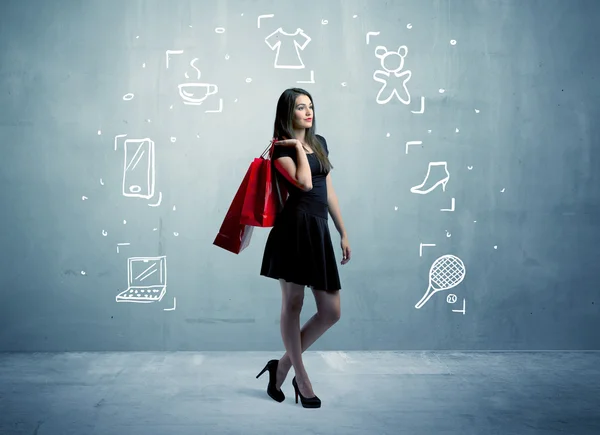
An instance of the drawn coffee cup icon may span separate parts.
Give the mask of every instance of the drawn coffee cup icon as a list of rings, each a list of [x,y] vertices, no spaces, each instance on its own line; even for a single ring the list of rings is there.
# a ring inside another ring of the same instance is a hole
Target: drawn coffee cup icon
[[[184,104],[193,105],[201,105],[204,100],[209,96],[214,94],[218,92],[218,88],[217,85],[205,83],[186,83],[178,85],[180,95],[184,101]]]

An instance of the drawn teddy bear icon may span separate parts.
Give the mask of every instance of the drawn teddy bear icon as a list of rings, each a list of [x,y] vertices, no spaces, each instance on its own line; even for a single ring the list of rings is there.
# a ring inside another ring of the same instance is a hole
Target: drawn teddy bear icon
[[[410,104],[410,95],[406,85],[410,79],[412,74],[410,70],[403,70],[405,57],[408,53],[408,49],[405,45],[401,45],[397,51],[390,51],[384,46],[377,46],[375,49],[375,56],[381,60],[381,66],[383,70],[376,70],[373,75],[373,79],[382,84],[376,98],[377,104],[386,104],[392,99],[394,95],[405,105]],[[403,90],[399,95],[397,88],[399,86],[398,79],[400,79]],[[388,80],[393,79],[393,80],[388,89]]]

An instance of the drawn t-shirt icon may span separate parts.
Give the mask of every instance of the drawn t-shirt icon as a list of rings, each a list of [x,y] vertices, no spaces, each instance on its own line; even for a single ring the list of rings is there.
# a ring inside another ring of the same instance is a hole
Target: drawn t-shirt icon
[[[301,69],[305,67],[300,56],[299,50],[303,50],[312,39],[306,35],[302,29],[298,28],[295,33],[285,33],[282,28],[278,28],[277,30],[265,38],[265,41],[271,50],[276,50],[276,56],[274,64],[274,68],[297,69]]]

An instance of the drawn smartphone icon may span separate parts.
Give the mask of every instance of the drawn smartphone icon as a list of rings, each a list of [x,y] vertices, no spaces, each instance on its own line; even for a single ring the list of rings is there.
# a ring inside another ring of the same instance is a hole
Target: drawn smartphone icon
[[[148,138],[142,139],[129,139],[124,142],[124,166],[122,192],[124,196],[148,199],[154,197],[155,177],[155,145],[153,141]]]

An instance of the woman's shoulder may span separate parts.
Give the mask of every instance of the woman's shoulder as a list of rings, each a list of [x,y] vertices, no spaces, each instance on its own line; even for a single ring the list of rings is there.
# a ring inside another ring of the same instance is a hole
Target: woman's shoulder
[[[295,147],[286,146],[280,145],[273,145],[274,147],[272,158],[274,160],[278,158],[285,157],[290,157],[294,160],[296,160],[296,156],[297,152]]]

